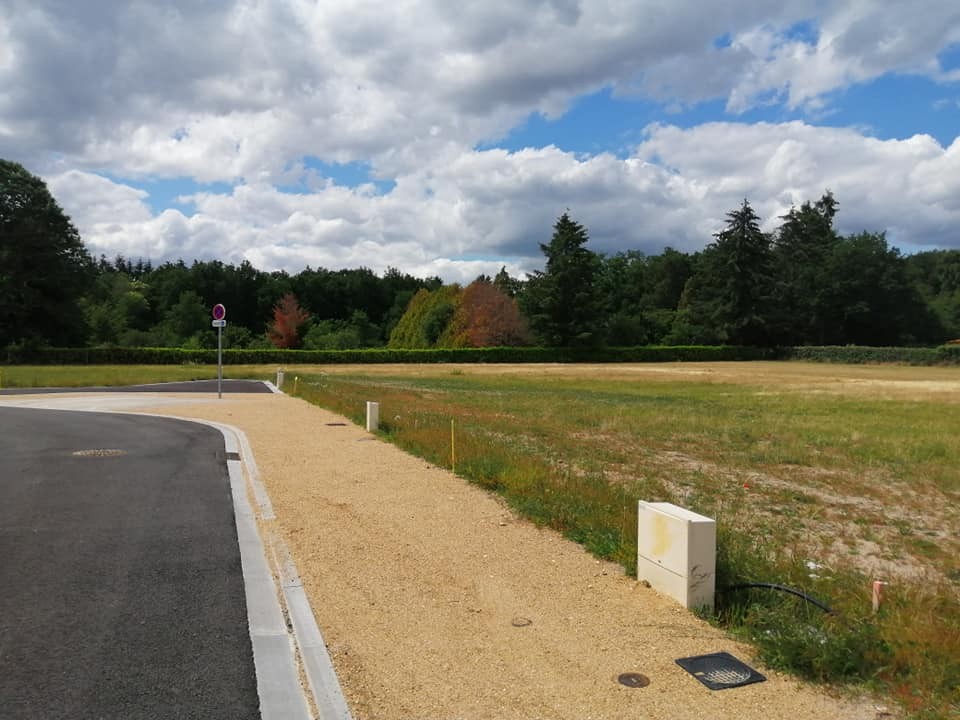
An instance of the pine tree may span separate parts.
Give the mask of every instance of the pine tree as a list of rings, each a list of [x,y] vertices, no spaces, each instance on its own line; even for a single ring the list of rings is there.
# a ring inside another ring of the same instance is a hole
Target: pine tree
[[[728,344],[763,346],[771,343],[775,309],[772,304],[773,290],[773,262],[770,238],[760,230],[758,217],[746,199],[740,208],[727,214],[727,227],[715,236],[716,240],[705,249],[701,255],[698,269],[688,285],[686,292],[692,322],[705,330],[705,337]]]
[[[540,342],[548,346],[570,347],[596,344],[602,340],[602,336],[596,280],[600,269],[600,256],[584,247],[588,240],[588,234],[584,227],[570,218],[566,212],[555,222],[553,235],[549,243],[539,245],[547,259],[545,271],[534,271],[521,295],[521,306],[527,317],[532,331]]]

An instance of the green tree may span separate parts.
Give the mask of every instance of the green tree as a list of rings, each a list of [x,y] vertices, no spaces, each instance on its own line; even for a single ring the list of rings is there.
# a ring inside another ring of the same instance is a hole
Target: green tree
[[[738,345],[768,345],[772,339],[773,261],[770,238],[760,230],[758,217],[746,199],[740,208],[727,214],[727,227],[715,236],[716,240],[701,253],[699,265],[686,290],[690,321],[695,328],[700,327],[701,341],[709,340]]]
[[[421,289],[411,299],[406,311],[392,331],[388,346],[392,348],[428,348],[453,345],[447,330],[461,300],[462,290],[458,284],[443,286],[434,290]]]
[[[914,286],[936,319],[936,325],[926,333],[922,339],[928,342],[942,342],[952,339],[960,339],[960,250],[937,250],[917,253],[905,258],[908,273]]]
[[[776,333],[779,341],[785,344],[825,344],[828,339],[830,326],[834,321],[836,308],[832,306],[828,263],[839,239],[833,228],[833,220],[837,211],[837,202],[828,190],[816,203],[804,202],[799,209],[793,208],[782,218],[783,222],[777,232],[773,245],[777,283],[774,300],[780,315],[779,329]]]
[[[883,233],[862,232],[842,239],[835,247],[829,261],[830,303],[834,310],[834,315],[826,342],[832,344],[846,343],[885,346],[917,343],[919,339],[928,333],[927,328],[936,325],[936,320],[908,275],[906,262],[898,250],[889,246]]]
[[[349,321],[331,319],[321,320],[315,323],[307,332],[304,337],[304,348],[311,350],[334,350],[355,349],[375,346],[379,344],[380,332],[379,326],[371,323],[365,312],[358,310],[353,313]]]
[[[186,290],[181,292],[177,302],[166,310],[157,334],[162,341],[162,345],[173,346],[210,347],[216,334],[211,330],[210,315],[206,304],[194,290]]]
[[[94,280],[94,266],[77,230],[49,192],[45,183],[17,163],[0,159],[0,346],[25,341],[62,345],[80,344],[86,340],[86,328],[78,301]]]
[[[544,271],[535,271],[529,279],[520,297],[521,308],[528,319],[533,334],[543,345],[565,347],[591,345],[601,342],[603,338],[598,294],[596,283],[602,260],[597,254],[584,247],[589,238],[585,228],[564,213],[555,223],[553,236],[548,244],[539,244],[547,260]]]
[[[501,292],[511,298],[516,298],[522,290],[523,286],[522,280],[511,277],[504,265],[493,279],[492,284]]]
[[[597,286],[606,319],[605,344],[616,346],[642,345],[651,341],[652,327],[645,317],[642,301],[647,282],[646,271],[646,257],[640,252],[631,250],[602,258],[600,270],[597,276]]]

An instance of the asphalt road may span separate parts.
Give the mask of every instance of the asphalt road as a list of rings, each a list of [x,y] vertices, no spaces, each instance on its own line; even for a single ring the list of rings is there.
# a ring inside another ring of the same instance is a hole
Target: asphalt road
[[[210,427],[158,418],[0,408],[0,717],[8,720],[192,718],[241,720],[260,716],[241,569],[222,435]]]

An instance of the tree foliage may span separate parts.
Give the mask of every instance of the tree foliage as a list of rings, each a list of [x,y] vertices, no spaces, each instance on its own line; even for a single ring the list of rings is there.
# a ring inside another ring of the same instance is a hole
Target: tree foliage
[[[602,341],[598,323],[600,307],[596,283],[601,264],[600,256],[584,247],[589,239],[586,229],[565,213],[555,222],[553,235],[549,243],[539,245],[546,258],[545,270],[532,273],[521,295],[521,305],[535,337],[544,345],[573,347],[597,344]]]
[[[462,290],[458,284],[440,287],[431,291],[424,288],[417,292],[411,300],[408,307],[391,334],[388,347],[393,348],[431,348],[444,346],[441,342],[459,303]]]
[[[630,250],[606,257],[589,251],[587,230],[565,213],[555,222],[550,242],[540,245],[546,266],[525,279],[511,277],[504,265],[492,279],[483,275],[464,289],[435,277],[417,278],[390,267],[381,277],[366,268],[335,270],[306,268],[295,274],[260,271],[245,261],[236,266],[215,260],[153,264],[147,259],[90,259],[78,233],[41,181],[16,163],[0,160],[0,346],[154,347],[209,348],[216,346],[216,331],[210,327],[209,308],[217,302],[228,306],[229,322],[223,337],[227,348],[304,347],[329,350],[376,347],[441,348],[523,344],[532,339],[551,347],[628,346],[654,344],[730,343],[760,345],[930,345],[960,338],[960,250],[937,250],[904,256],[878,231],[843,236],[833,227],[840,207],[830,191],[785,213],[773,233],[761,232],[760,219],[747,201],[727,215],[726,225],[703,251],[688,254],[668,247],[656,256]]]
[[[772,337],[772,302],[774,283],[773,259],[770,238],[759,229],[759,218],[745,199],[739,209],[727,213],[727,226],[715,236],[715,240],[701,253],[695,273],[686,287],[686,300],[692,322],[701,329],[705,340],[737,345],[767,345]]]
[[[525,318],[521,314],[516,300],[505,293],[490,280],[479,278],[464,289],[444,337],[449,338],[449,347],[484,347],[525,345],[530,343],[530,335]]]
[[[93,264],[77,230],[49,192],[44,182],[17,163],[0,159],[0,346],[23,341],[65,345],[86,340],[87,332],[79,301],[94,279]]]
[[[293,293],[285,293],[273,310],[273,320],[267,328],[267,338],[275,347],[283,349],[295,349],[301,346],[304,329],[311,317],[310,313],[300,307],[298,300]]]

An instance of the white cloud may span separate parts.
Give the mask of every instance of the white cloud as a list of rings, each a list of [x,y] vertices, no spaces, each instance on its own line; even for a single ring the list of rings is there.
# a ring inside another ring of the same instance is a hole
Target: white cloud
[[[960,39],[960,5],[930,0],[917,4],[852,0],[824,5],[814,0],[728,0],[712,3],[708,14],[693,0],[667,3],[558,0],[496,0],[456,6],[444,0],[331,3],[261,0],[150,3],[66,2],[59,0],[5,0],[12,9],[0,23],[0,36],[8,40],[0,55],[0,154],[49,170],[51,151],[86,169],[107,169],[116,176],[189,176],[201,181],[275,181],[306,155],[332,162],[372,161],[377,170],[390,176],[409,172],[451,144],[468,146],[498,137],[533,111],[558,116],[576,96],[608,86],[683,103],[722,97],[735,112],[780,96],[791,106],[816,106],[824,93],[892,71],[938,75],[937,52]],[[818,37],[796,37],[788,32],[798,22],[810,22]],[[733,44],[714,49],[713,40],[727,33]]]
[[[71,216],[75,224],[81,227],[90,228],[105,224],[130,223],[142,222],[151,218],[151,212],[145,200],[148,196],[148,192],[121,183],[117,183],[98,175],[75,170],[71,170],[45,179],[52,195],[58,199],[66,199],[72,209]]]
[[[957,245],[955,229],[960,223],[960,139],[947,148],[922,135],[899,141],[866,138],[852,130],[793,123],[755,125],[714,123],[687,130],[669,126],[651,126],[644,142],[625,160],[608,154],[585,158],[551,147],[514,152],[449,149],[441,161],[399,178],[392,192],[382,195],[331,185],[303,194],[285,193],[266,183],[239,185],[229,194],[200,193],[192,196],[193,215],[169,209],[154,217],[145,212],[143,192],[77,171],[50,180],[52,190],[75,219],[94,254],[149,257],[153,260],[217,258],[237,264],[245,258],[259,268],[298,271],[307,265],[333,268],[365,266],[380,272],[391,266],[465,283],[480,273],[494,274],[504,262],[514,272],[530,271],[543,263],[538,243],[548,241],[554,220],[566,209],[589,229],[592,248],[609,253],[633,248],[656,254],[666,245],[689,252],[702,248],[723,225],[725,215],[747,197],[770,230],[791,205],[818,198],[828,188],[840,202],[838,228],[844,232],[889,230],[891,241],[909,251],[910,246]],[[108,199],[94,204],[90,195]]]

